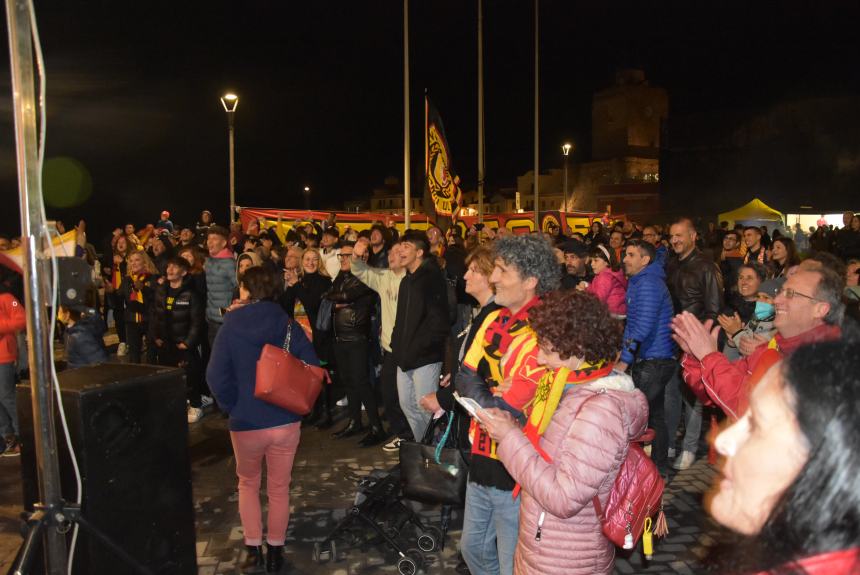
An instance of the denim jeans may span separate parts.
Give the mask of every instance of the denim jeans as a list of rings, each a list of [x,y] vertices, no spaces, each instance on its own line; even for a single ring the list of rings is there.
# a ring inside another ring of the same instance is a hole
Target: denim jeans
[[[401,438],[412,438],[412,434],[410,426],[400,406],[399,397],[397,386],[397,368],[391,352],[387,351],[383,351],[383,361],[381,377],[382,393],[385,410],[385,417],[388,422],[390,432]]]
[[[14,361],[10,363],[0,364],[0,439],[6,436],[13,435],[18,435],[18,421],[16,405],[16,365]]]
[[[697,452],[702,423],[702,405],[687,388],[682,378],[682,370],[679,364],[675,373],[667,385],[664,402],[668,432],[669,447],[674,447],[677,431],[683,412],[686,408],[685,425],[685,434],[682,445],[682,449],[693,453]]]
[[[668,471],[668,459],[669,436],[664,413],[665,390],[667,385],[674,375],[677,368],[677,360],[672,359],[655,359],[638,361],[632,365],[632,376],[635,386],[643,392],[648,400],[649,408],[648,426],[655,430],[655,438],[652,444],[651,458],[662,474]]]
[[[439,384],[439,378],[442,367],[442,362],[428,364],[412,370],[404,371],[397,366],[397,389],[401,408],[409,424],[415,440],[420,441],[431,419],[432,414],[424,410],[419,404],[420,399],[426,394],[437,391]]]
[[[518,538],[518,528],[520,504],[521,497],[514,499],[511,492],[468,482],[467,487],[462,534],[460,542],[460,550],[472,575],[512,575],[514,555]]]

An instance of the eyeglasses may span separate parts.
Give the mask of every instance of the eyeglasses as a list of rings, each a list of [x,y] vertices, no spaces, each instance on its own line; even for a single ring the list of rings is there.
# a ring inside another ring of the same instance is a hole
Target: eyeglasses
[[[782,288],[776,292],[777,296],[781,295],[787,299],[792,299],[796,296],[802,297],[808,299],[812,301],[820,301],[819,299],[802,293],[798,292],[792,288]]]
[[[352,257],[353,254],[351,253],[342,253],[338,254],[339,259],[340,258],[348,258]]]

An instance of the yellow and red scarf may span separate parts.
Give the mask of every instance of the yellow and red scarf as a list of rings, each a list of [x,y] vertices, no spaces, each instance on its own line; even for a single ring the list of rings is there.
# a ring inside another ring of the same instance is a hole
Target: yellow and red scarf
[[[592,364],[585,362],[577,369],[560,368],[556,370],[547,370],[541,378],[530,407],[529,416],[523,431],[526,436],[541,456],[547,461],[551,461],[550,457],[540,446],[540,439],[548,427],[552,417],[557,409],[565,390],[568,385],[580,385],[589,383],[606,376],[612,372],[615,363],[601,360]],[[512,496],[516,498],[520,490],[520,485],[515,486]]]

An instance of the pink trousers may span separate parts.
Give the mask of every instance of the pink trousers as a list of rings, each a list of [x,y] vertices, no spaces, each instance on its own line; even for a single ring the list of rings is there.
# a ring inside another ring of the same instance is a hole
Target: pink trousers
[[[257,546],[262,545],[262,512],[259,494],[262,475],[262,462],[265,457],[267,472],[268,517],[267,526],[267,542],[271,545],[284,545],[290,514],[289,491],[293,464],[300,438],[300,421],[286,426],[259,430],[230,432],[236,460],[239,495],[239,509],[246,545]]]

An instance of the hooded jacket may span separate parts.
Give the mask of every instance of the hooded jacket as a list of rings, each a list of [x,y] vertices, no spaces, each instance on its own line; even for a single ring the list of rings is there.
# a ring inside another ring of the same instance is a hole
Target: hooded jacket
[[[17,336],[18,332],[26,329],[26,316],[23,307],[17,299],[10,293],[0,293],[0,364],[12,363],[17,361],[18,357]]]
[[[69,369],[108,362],[108,355],[103,338],[106,329],[105,323],[95,310],[91,311],[81,316],[79,320],[65,330],[63,335],[67,361]]]
[[[657,262],[652,262],[629,279],[628,288],[626,293],[627,317],[623,339],[621,361],[631,365],[636,359],[644,360],[653,359],[668,359],[674,357],[675,349],[670,325],[673,315],[673,304],[665,280],[665,273],[662,265]]]
[[[589,285],[587,291],[593,294],[606,304],[611,314],[616,315],[625,315],[627,312],[627,306],[625,300],[627,281],[623,271],[620,270],[614,271],[609,268],[605,268],[601,273],[597,274]]]
[[[514,561],[514,572],[520,575],[562,573],[569,575],[599,575],[613,573],[615,547],[603,534],[592,501],[596,494],[604,507],[621,465],[627,454],[629,442],[642,434],[647,426],[648,408],[646,397],[635,388],[629,376],[615,372],[588,384],[576,385],[566,391],[540,442],[540,447],[552,458],[551,462],[545,461],[520,429],[513,429],[499,440],[497,454],[507,470],[522,487],[518,541]],[[535,540],[541,513],[544,513],[540,541]]]
[[[254,397],[256,377],[256,364],[265,344],[283,347],[288,324],[292,324],[289,351],[294,356],[311,365],[320,365],[311,343],[300,326],[291,320],[277,303],[270,301],[258,301],[232,311],[226,315],[215,339],[206,374],[206,379],[221,409],[229,415],[229,430],[234,431],[243,431],[276,427],[299,421],[301,416]]]
[[[406,371],[443,361],[445,340],[449,331],[449,310],[447,285],[444,275],[433,257],[427,257],[413,273],[408,272],[400,282],[397,305],[397,311],[391,339],[391,346],[394,361],[401,370]]]

